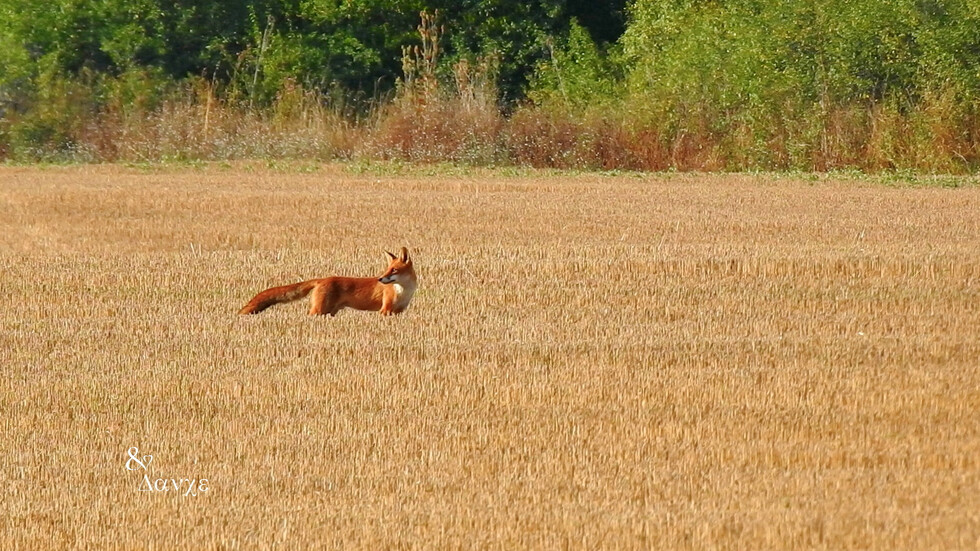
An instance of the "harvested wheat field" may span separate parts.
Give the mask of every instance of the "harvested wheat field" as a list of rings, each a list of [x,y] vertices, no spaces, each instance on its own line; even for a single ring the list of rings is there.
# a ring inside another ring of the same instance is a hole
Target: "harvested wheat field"
[[[261,548],[722,549],[970,549],[980,542],[980,187],[887,186],[872,180],[735,175],[606,175],[413,169],[241,166],[0,168],[2,431],[2,549],[49,549],[70,547],[246,549]],[[253,317],[236,313],[260,289],[327,275],[378,276],[386,264],[382,249],[411,248],[421,284],[406,314],[390,317],[348,310],[333,318],[306,316],[307,303],[281,305]]]

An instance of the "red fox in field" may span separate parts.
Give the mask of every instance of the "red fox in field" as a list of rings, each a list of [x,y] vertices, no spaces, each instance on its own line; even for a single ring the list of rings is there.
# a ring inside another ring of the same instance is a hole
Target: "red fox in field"
[[[240,310],[239,314],[256,314],[276,304],[294,301],[310,295],[310,315],[335,315],[343,308],[372,311],[378,311],[384,316],[401,313],[406,310],[417,287],[417,278],[407,248],[402,247],[400,256],[386,252],[390,259],[387,270],[378,278],[332,277],[310,280],[290,285],[271,288],[260,292]]]

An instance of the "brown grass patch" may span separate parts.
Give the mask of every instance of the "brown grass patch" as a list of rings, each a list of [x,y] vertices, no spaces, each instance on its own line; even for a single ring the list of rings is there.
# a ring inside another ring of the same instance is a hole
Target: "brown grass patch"
[[[127,548],[269,548],[273,547],[466,548],[970,548],[980,542],[980,340],[980,189],[883,188],[864,182],[737,176],[506,176],[482,170],[456,175],[349,173],[332,165],[304,175],[241,164],[232,168],[137,171],[118,167],[0,168],[0,261],[4,275],[0,338],[3,447],[2,547],[12,549],[104,546]],[[391,319],[348,311],[333,319],[306,317],[304,306],[288,305],[248,319],[234,313],[262,287],[328,274],[372,275],[383,267],[382,247],[412,247],[422,283],[408,314]],[[137,491],[144,471],[125,470],[128,448],[154,455],[150,477],[208,478],[209,492],[196,496]]]

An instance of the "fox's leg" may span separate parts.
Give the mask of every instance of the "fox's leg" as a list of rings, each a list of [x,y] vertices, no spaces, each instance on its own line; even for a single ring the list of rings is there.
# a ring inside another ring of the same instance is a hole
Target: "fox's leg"
[[[329,293],[326,285],[318,285],[312,290],[310,297],[310,306],[309,315],[321,315],[328,314],[332,316],[336,313],[332,308],[328,307]]]
[[[393,307],[393,300],[387,296],[383,296],[382,300],[382,304],[381,308],[379,312],[381,316],[388,316],[394,314]]]

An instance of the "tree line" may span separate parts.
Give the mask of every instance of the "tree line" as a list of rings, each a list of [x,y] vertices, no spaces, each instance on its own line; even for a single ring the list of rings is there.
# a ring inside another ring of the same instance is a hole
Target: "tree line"
[[[535,0],[531,2],[400,0],[169,0],[54,0],[47,2],[0,0],[0,158],[28,158],[72,150],[90,138],[94,124],[109,124],[106,113],[159,113],[177,96],[202,87],[222,106],[269,114],[276,111],[289,91],[301,90],[356,125],[406,94],[405,85],[426,55],[433,56],[426,76],[459,100],[462,70],[476,71],[489,88],[502,132],[538,131],[555,151],[535,156],[531,164],[658,169],[830,168],[972,170],[980,158],[980,0],[816,0],[798,3],[757,0]],[[497,161],[522,162],[522,156],[509,150],[491,156]],[[419,28],[423,12],[433,19],[427,29]]]

